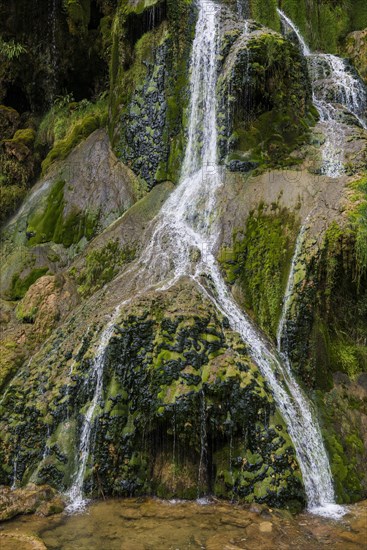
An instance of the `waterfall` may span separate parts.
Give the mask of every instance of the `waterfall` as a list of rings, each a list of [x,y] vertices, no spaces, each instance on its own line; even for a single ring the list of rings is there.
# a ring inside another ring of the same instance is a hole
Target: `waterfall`
[[[277,11],[281,18],[288,28],[290,28],[295,34],[300,45],[302,49],[303,55],[306,57],[310,55],[311,55],[311,51],[307,45],[299,29],[298,28],[292,21],[283,11],[278,8],[277,7]]]
[[[351,72],[344,60],[334,55],[312,53],[305,41],[300,31],[290,18],[282,10],[276,9],[286,29],[293,31],[307,60],[309,72],[311,80],[314,105],[317,109],[325,131],[325,142],[322,148],[322,160],[321,173],[333,178],[338,177],[344,172],[343,163],[343,150],[346,138],[345,131],[345,126],[342,122],[343,113],[341,106],[354,116],[359,125],[367,130],[367,92],[361,79]]]
[[[278,351],[283,352],[283,345],[282,340],[284,336],[285,327],[290,309],[292,298],[294,293],[295,277],[297,266],[304,242],[304,236],[305,238],[307,218],[306,221],[302,227],[297,237],[295,249],[291,263],[291,267],[284,296],[282,310],[277,332],[277,339]]]
[[[83,496],[83,485],[91,444],[93,421],[98,404],[102,396],[104,365],[109,342],[114,330],[114,324],[120,311],[122,304],[115,310],[109,323],[103,332],[93,363],[90,375],[87,381],[94,383],[94,392],[92,400],[88,408],[83,421],[78,452],[78,466],[74,476],[73,483],[66,496],[69,500],[69,504],[65,511],[71,513],[84,510],[87,503]]]
[[[216,89],[218,68],[217,59],[219,52],[219,22],[220,6],[211,0],[198,0],[199,12],[191,58],[190,97],[188,138],[180,181],[151,225],[152,236],[135,267],[140,294],[159,283],[161,292],[183,276],[192,278],[222,314],[228,318],[231,328],[238,333],[250,349],[250,353],[272,391],[276,403],[286,423],[296,451],[302,474],[310,510],[325,515],[336,517],[343,513],[343,509],[336,506],[330,469],[320,430],[307,399],[295,381],[288,363],[264,338],[237,304],[225,284],[214,254],[218,230],[216,193],[222,184],[221,169],[218,165],[217,150],[217,108]],[[113,333],[113,319],[104,331],[91,372],[95,380],[95,393],[84,420],[79,450],[80,462],[69,494],[76,505],[71,510],[75,509],[83,502],[82,487],[89,452],[92,422],[102,391],[103,368],[107,345]],[[205,458],[205,434],[203,426],[199,474],[200,481],[201,466]],[[149,275],[149,285],[142,290],[144,275]],[[203,279],[210,280],[210,291],[202,284]],[[204,396],[202,414],[206,413]],[[113,318],[121,311],[121,304]],[[191,254],[195,248],[198,254]],[[129,270],[129,278],[134,277]]]

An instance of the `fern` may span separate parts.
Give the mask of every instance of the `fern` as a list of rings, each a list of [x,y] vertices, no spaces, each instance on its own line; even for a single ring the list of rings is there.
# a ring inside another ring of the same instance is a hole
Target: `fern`
[[[22,44],[14,42],[14,40],[7,42],[0,38],[0,55],[1,55],[9,60],[13,60],[19,58],[21,54],[27,53],[27,50]]]

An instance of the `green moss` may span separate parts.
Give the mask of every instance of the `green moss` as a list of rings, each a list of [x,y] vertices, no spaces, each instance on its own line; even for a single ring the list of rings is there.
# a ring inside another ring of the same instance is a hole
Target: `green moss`
[[[67,96],[58,101],[45,116],[42,121],[38,130],[35,144],[37,149],[41,150],[46,147],[51,149],[42,163],[42,171],[44,175],[50,167],[52,163],[58,160],[64,160],[75,147],[97,129],[105,126],[107,119],[107,99],[104,97],[95,103],[84,100],[79,103],[72,103],[72,96]]]
[[[13,276],[11,286],[9,291],[9,295],[10,299],[15,300],[19,300],[23,298],[30,286],[36,282],[37,280],[48,272],[48,267],[41,267],[32,270],[29,274],[22,278],[17,274]]]
[[[53,242],[68,247],[79,242],[85,236],[89,241],[94,234],[97,222],[96,218],[93,214],[76,211],[69,213],[66,217],[64,214],[64,194],[65,180],[59,180],[54,185],[47,198],[46,205],[34,213],[30,218],[28,222],[27,232],[32,235],[28,242],[29,246],[33,246],[40,243]]]
[[[16,210],[20,205],[22,201],[26,195],[27,191],[26,187],[18,185],[4,185],[0,178],[0,225],[2,225]]]
[[[357,264],[357,281],[360,286],[361,281],[367,272],[367,178],[366,176],[351,184],[351,188],[356,194],[356,204],[350,213],[349,217],[355,234],[355,256]]]
[[[52,149],[42,163],[42,171],[44,175],[54,161],[60,160],[64,160],[75,147],[84,139],[96,130],[104,125],[104,119],[92,116],[87,116],[80,122],[75,125],[66,138],[55,143]]]
[[[109,129],[111,141],[118,156],[146,181],[150,187],[164,181],[178,182],[185,143],[185,112],[188,102],[189,61],[194,28],[191,0],[167,1],[167,18],[149,32],[144,34],[135,41],[129,30],[132,19],[138,21],[144,11],[149,10],[155,2],[140,2],[136,4],[122,5],[118,10],[113,27],[113,41],[111,61],[111,103]],[[141,124],[141,120],[156,120],[162,120],[163,124],[152,128],[147,124]]]
[[[350,503],[355,502],[363,497],[362,479],[360,474],[361,470],[364,466],[364,445],[359,433],[356,430],[355,422],[348,409],[350,404],[339,393],[334,390],[323,396],[319,391],[317,397],[317,401],[321,415],[321,419],[323,426],[322,432],[329,455],[335,490],[339,502]]]
[[[276,0],[252,0],[250,4],[251,6],[251,14],[253,19],[260,22],[264,25],[278,31],[280,30],[279,18],[278,18],[276,10],[278,4]]]
[[[322,2],[315,0],[283,0],[281,7],[300,29],[306,40],[314,50],[320,50],[332,53],[338,53],[341,47],[342,41],[349,32],[359,29],[364,29],[367,25],[367,6],[364,0],[353,0],[353,2],[346,2],[343,0],[325,0]]]
[[[75,274],[78,285],[78,291],[83,297],[91,295],[113,279],[117,274],[120,268],[135,259],[136,251],[134,246],[126,245],[121,249],[118,241],[110,241],[102,248],[98,250],[93,250],[88,253],[86,257],[86,264],[84,269],[80,273]]]
[[[90,0],[63,0],[63,4],[68,16],[68,20],[69,32],[72,34],[82,34],[86,33],[88,29],[88,25],[90,18]]]
[[[257,212],[253,212],[248,218],[245,232],[238,231],[234,233],[232,247],[222,249],[219,260],[226,274],[227,280],[230,284],[238,280],[244,295],[244,307],[255,316],[260,326],[271,336],[275,336],[281,311],[283,298],[295,241],[297,226],[294,215],[284,209],[280,209],[268,215],[261,207]]]
[[[36,136],[36,132],[33,129],[29,128],[28,129],[24,129],[18,130],[15,132],[14,136],[11,141],[17,142],[18,143],[22,143],[25,145],[29,146],[33,144],[35,140]]]
[[[310,127],[314,125],[318,115],[312,105],[312,95],[305,65],[300,53],[290,42],[276,34],[265,32],[255,36],[248,41],[240,41],[240,46],[234,49],[229,55],[225,70],[219,79],[218,84],[222,100],[219,115],[220,155],[229,162],[236,159],[251,161],[266,167],[284,166],[297,164],[297,160],[290,153],[308,140]],[[228,121],[228,108],[231,114]]]

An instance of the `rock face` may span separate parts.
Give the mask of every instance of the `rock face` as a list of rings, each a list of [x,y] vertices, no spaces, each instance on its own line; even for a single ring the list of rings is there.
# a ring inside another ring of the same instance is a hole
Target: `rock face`
[[[112,70],[112,88],[109,126],[111,141],[118,156],[132,168],[134,172],[145,180],[150,188],[160,182],[167,180],[177,182],[183,156],[185,139],[183,134],[185,119],[184,111],[188,102],[188,86],[190,53],[195,21],[196,10],[192,2],[183,0],[162,2],[136,3],[121,4],[117,12],[113,33]]]
[[[18,213],[4,233],[2,248],[2,258],[1,293],[16,299],[22,298],[29,287],[37,278],[49,271],[53,273],[60,268],[65,267],[93,236],[105,228],[143,196],[145,189],[130,170],[119,162],[110,148],[108,137],[102,129],[94,133],[70,154],[67,160],[61,167],[56,168],[33,189],[25,206]]]
[[[362,78],[367,82],[367,29],[362,30],[353,32],[347,36],[346,43],[346,53],[351,59],[354,64],[359,71]]]
[[[10,488],[4,487],[0,487],[0,521],[8,520],[18,515],[32,514],[36,513],[40,515],[47,516],[62,512],[64,508],[63,502],[57,494],[55,490],[50,487],[44,486],[38,486],[31,484],[22,489],[11,490]]]
[[[123,496],[153,494],[163,497],[193,498],[211,492],[218,496],[228,496],[248,502],[267,502],[279,507],[295,501],[303,502],[304,496],[295,454],[282,419],[276,412],[270,391],[237,336],[227,329],[210,304],[187,282],[164,294],[154,293],[131,303],[115,324],[114,333],[109,345],[103,376],[103,390],[98,400],[98,412],[93,420],[94,453],[85,482],[85,488],[89,494],[107,494]],[[82,418],[78,412],[93,398],[93,383],[89,376],[90,361],[93,356],[93,334],[87,335],[80,346],[71,352],[72,340],[65,335],[58,353],[53,343],[52,364],[58,363],[57,371],[49,372],[47,384],[44,378],[48,369],[42,355],[25,378],[21,376],[8,387],[3,410],[13,409],[14,429],[3,419],[1,430],[12,443],[1,457],[4,465],[1,476],[3,482],[9,482],[7,472],[14,458],[12,449],[17,440],[17,478],[50,484],[60,490],[68,487],[74,467]],[[32,380],[32,400],[23,389]],[[19,429],[28,435],[18,439]],[[49,403],[48,410],[44,409],[45,400]]]
[[[24,18],[16,23],[14,1],[0,24],[8,45],[23,40],[27,50],[0,66],[0,125],[1,129],[0,182],[10,205],[2,220],[9,220],[1,235],[0,366],[0,483],[35,484],[25,495],[4,490],[3,498],[11,514],[44,509],[38,498],[69,489],[81,464],[80,442],[87,412],[92,404],[90,451],[83,473],[83,490],[90,496],[155,495],[166,498],[195,498],[209,493],[228,499],[300,509],[306,500],[294,448],[268,386],[246,347],[205,295],[201,286],[213,293],[210,279],[203,273],[198,285],[189,279],[180,280],[164,292],[153,288],[159,277],[147,268],[139,279],[140,257],[152,237],[152,222],[179,179],[185,147],[189,93],[189,64],[196,14],[194,1],[87,1],[50,2],[56,11],[46,13],[27,43]],[[216,255],[235,299],[261,330],[264,338],[275,344],[292,258],[300,228],[305,228],[284,335],[292,367],[318,411],[339,501],[350,502],[367,495],[364,465],[367,459],[366,360],[367,305],[366,192],[367,133],[343,112],[347,138],[343,174],[334,180],[320,175],[320,147],[325,139],[317,119],[306,64],[297,47],[281,35],[275,2],[253,1],[246,35],[234,1],[222,2],[218,69],[218,149],[224,183],[218,194]],[[312,29],[305,20],[305,2],[283,1],[284,7],[306,31],[310,43],[338,46],[342,31],[334,26],[327,36],[315,29],[331,14],[329,3],[310,2]],[[118,305],[103,363],[99,388],[95,375],[101,337]],[[356,53],[364,39],[363,31],[354,32],[347,40],[350,56],[363,75],[364,67]],[[36,66],[36,90],[44,81],[46,107],[30,85],[28,71]],[[64,60],[56,67],[45,62],[69,39]],[[363,7],[357,2],[348,4],[346,33]],[[39,35],[47,13],[55,24],[48,37]],[[99,96],[104,76],[110,64],[110,94]],[[43,173],[16,214],[9,219],[42,168]],[[65,96],[48,106],[64,81],[70,83]],[[41,64],[33,47],[33,39],[47,55]],[[97,55],[80,66],[88,48]],[[258,528],[268,536],[271,527],[265,520]],[[25,60],[31,61],[26,73],[20,73]],[[25,2],[20,1],[20,13],[27,14]],[[192,250],[193,261],[205,251]]]

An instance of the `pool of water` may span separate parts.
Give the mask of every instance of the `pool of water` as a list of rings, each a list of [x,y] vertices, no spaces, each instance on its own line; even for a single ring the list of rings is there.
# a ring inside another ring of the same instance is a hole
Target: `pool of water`
[[[195,502],[168,502],[151,499],[124,499],[92,503],[84,513],[73,515],[61,515],[48,518],[24,517],[2,524],[0,528],[0,546],[2,550],[26,550],[30,549],[67,550],[236,550],[315,549],[325,548],[347,550],[367,548],[367,501],[350,507],[347,514],[339,521],[319,517],[304,513],[293,518],[289,513],[255,506],[246,508],[219,501],[199,503]],[[20,539],[31,534],[40,538],[32,546],[31,539]]]

